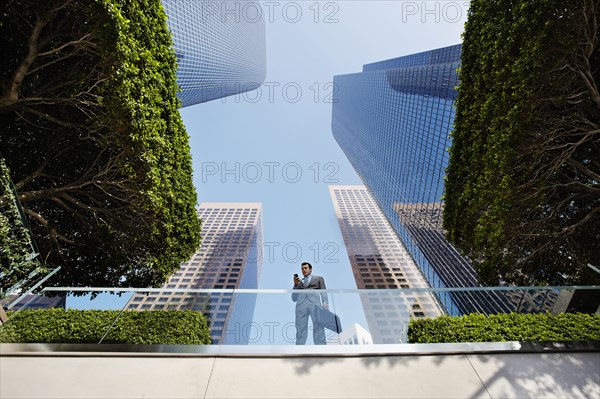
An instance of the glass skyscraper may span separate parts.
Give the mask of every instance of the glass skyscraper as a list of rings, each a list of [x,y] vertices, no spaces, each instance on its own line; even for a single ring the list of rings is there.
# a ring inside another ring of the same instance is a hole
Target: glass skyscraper
[[[431,287],[473,287],[478,285],[474,268],[444,237],[442,222],[444,183],[443,179],[449,156],[447,149],[451,144],[450,134],[455,116],[454,104],[457,94],[457,70],[460,62],[461,44],[366,65],[364,65],[362,73],[334,76],[335,91],[332,124],[333,135],[403,243]],[[439,299],[448,314],[459,314],[473,312],[491,313],[508,310],[502,297],[474,292],[470,294],[451,294],[439,295]]]
[[[337,219],[358,289],[428,288],[428,284],[365,186],[328,186],[335,210]],[[379,291],[371,293],[366,292],[359,294],[364,309],[371,336],[376,343],[399,343],[401,337],[405,336],[407,326],[411,318],[438,316],[442,314],[436,300],[431,294],[413,292],[408,295],[388,294]]]
[[[167,283],[161,288],[166,291],[135,294],[128,303],[127,309],[144,310],[191,310],[203,312],[207,318],[213,343],[246,344],[240,336],[233,337],[225,333],[230,325],[238,328],[248,326],[252,321],[257,294],[245,294],[234,298],[232,289],[257,289],[262,267],[262,259],[259,255],[263,244],[262,217],[262,205],[254,203],[203,203],[198,210],[198,216],[202,219],[201,247],[188,262],[182,263],[180,269],[170,277]],[[211,293],[197,292],[186,292],[187,289],[201,289],[224,290]]]
[[[258,2],[246,0],[162,0],[167,17],[167,23],[172,33],[178,65],[177,74],[177,81],[182,91],[178,94],[184,107],[256,89],[262,84],[266,75],[266,43],[264,13]]]

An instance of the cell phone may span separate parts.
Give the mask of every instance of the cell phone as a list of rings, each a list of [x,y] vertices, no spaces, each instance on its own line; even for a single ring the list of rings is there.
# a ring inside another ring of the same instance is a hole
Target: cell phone
[[[294,278],[298,278],[298,274],[294,274]]]

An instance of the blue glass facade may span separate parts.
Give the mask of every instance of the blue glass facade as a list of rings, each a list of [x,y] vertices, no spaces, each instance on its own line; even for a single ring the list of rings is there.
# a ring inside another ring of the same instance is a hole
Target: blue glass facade
[[[461,44],[440,49],[365,65],[362,73],[335,76],[334,81],[337,91],[334,98],[332,129],[335,138],[400,238],[431,287],[477,287],[476,273],[472,266],[444,237],[442,222],[444,183],[443,179],[449,156],[447,149],[451,144],[450,134],[455,116],[454,103],[456,98]],[[449,293],[439,297],[449,315],[476,311],[487,313],[508,310],[502,298],[474,293],[470,296],[456,297]]]
[[[363,71],[368,71],[394,69],[428,65],[434,65],[456,63],[460,61],[461,51],[461,44],[404,56],[387,60],[367,64],[363,66]]]
[[[163,6],[168,17],[167,21],[172,34],[178,63],[177,78],[181,91],[179,95],[184,107],[256,89],[262,84],[266,75],[266,43],[264,13],[258,2],[245,0],[162,0]]]

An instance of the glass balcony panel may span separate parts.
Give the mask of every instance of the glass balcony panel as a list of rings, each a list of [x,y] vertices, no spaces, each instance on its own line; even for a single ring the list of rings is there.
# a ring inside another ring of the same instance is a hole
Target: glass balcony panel
[[[45,288],[39,294],[27,296],[8,313],[8,321],[0,327],[0,337],[3,342],[112,343],[180,345],[194,345],[207,342],[196,336],[203,327],[178,324],[176,311],[201,313],[206,320],[212,345],[240,345],[260,347],[276,347],[290,345],[323,345],[330,346],[400,344],[407,344],[410,321],[447,315],[459,315],[456,304],[470,302],[479,304],[470,312],[487,316],[499,313],[547,313],[555,315],[567,312],[600,313],[600,287],[584,287],[504,287],[337,290],[310,290],[180,289]],[[461,329],[452,317],[439,319],[445,326],[443,342],[464,342]],[[48,318],[62,318],[65,312],[77,312],[85,310],[95,311],[79,316],[75,324],[50,322]],[[35,313],[36,309],[43,309],[57,307],[53,314]],[[148,318],[136,318],[133,312],[154,312]],[[327,302],[329,313],[317,316],[321,311],[320,302]],[[61,331],[50,332],[46,331],[50,326]],[[51,339],[35,341],[42,335]],[[44,331],[37,335],[29,330]],[[28,322],[18,322],[26,316]],[[192,317],[195,324],[201,319]],[[277,353],[278,349],[271,349],[271,353]]]

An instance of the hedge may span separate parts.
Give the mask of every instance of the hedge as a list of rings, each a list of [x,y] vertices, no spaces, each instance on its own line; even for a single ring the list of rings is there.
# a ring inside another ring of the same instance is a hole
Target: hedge
[[[444,316],[428,319],[414,319],[410,321],[408,332],[408,342],[413,343],[481,342],[522,341],[563,341],[600,340],[600,314],[562,314],[555,316],[548,313],[532,314],[513,314],[500,314],[487,316],[479,314],[472,314],[458,317]]]
[[[37,310],[24,310],[17,313],[9,313],[9,321],[0,328],[0,342],[9,343],[99,343],[101,339],[104,344],[132,344],[199,345],[211,343],[210,334],[205,317],[200,312],[186,311],[142,311],[128,310],[119,315],[120,311],[106,310],[82,310],[41,309]],[[102,338],[108,329],[106,337]],[[116,318],[114,325],[110,327]]]

